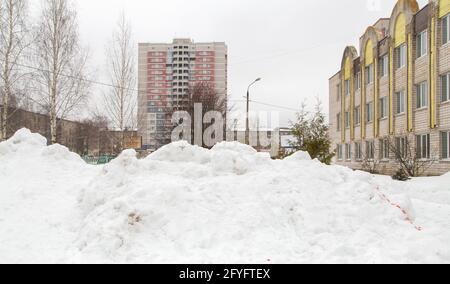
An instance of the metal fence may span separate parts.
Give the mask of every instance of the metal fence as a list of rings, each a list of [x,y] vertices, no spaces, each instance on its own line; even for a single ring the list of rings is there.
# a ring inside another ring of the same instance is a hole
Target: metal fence
[[[97,156],[83,156],[82,158],[87,164],[96,165],[100,165],[109,163],[111,161],[116,158],[116,156],[104,155],[96,157]]]

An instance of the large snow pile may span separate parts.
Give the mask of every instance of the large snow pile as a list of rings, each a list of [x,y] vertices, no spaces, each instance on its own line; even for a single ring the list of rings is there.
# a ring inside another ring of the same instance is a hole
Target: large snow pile
[[[81,158],[64,147],[59,145],[47,146],[46,139],[37,134],[33,134],[28,130],[22,129],[6,142],[0,143],[0,263],[53,262],[66,262],[65,251],[76,235],[75,230],[80,218],[77,218],[77,197],[81,189],[86,185],[86,181],[92,179],[97,169],[93,167],[88,167]]]
[[[275,161],[247,146],[237,143],[220,143],[209,151],[183,142],[170,144],[144,159],[138,160],[133,150],[126,151],[108,165],[96,167],[87,165],[78,157],[59,145],[47,147],[45,139],[22,129],[14,137],[0,145],[0,262],[141,263],[358,263],[450,263],[450,176],[418,179],[405,183],[395,182],[386,177],[375,176],[341,167],[324,165],[300,152],[283,161]]]

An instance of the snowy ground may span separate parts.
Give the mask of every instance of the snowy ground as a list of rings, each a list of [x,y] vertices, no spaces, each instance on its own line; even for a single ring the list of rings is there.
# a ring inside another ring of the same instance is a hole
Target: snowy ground
[[[128,151],[106,166],[88,166],[76,155],[59,145],[47,147],[45,138],[22,129],[14,137],[0,145],[0,263],[351,263],[450,263],[450,174],[442,177],[416,179],[406,183],[395,182],[387,177],[374,176],[336,166],[325,166],[301,153],[282,161],[274,161],[244,145],[235,143],[223,143],[208,151],[181,142],[169,145],[144,160],[136,160],[134,151]]]

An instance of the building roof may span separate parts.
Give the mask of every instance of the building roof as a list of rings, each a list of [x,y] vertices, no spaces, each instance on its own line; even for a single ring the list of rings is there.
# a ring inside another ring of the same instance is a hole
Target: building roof
[[[337,72],[328,79],[330,80],[339,75],[340,75],[341,71],[340,69],[338,72]]]

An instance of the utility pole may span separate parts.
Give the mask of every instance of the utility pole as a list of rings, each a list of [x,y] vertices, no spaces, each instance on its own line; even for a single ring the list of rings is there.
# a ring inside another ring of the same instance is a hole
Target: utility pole
[[[246,128],[245,139],[245,143],[248,145],[250,145],[250,138],[249,115],[249,111],[250,93],[250,87],[259,81],[261,81],[261,78],[258,78],[248,86],[246,100]]]

